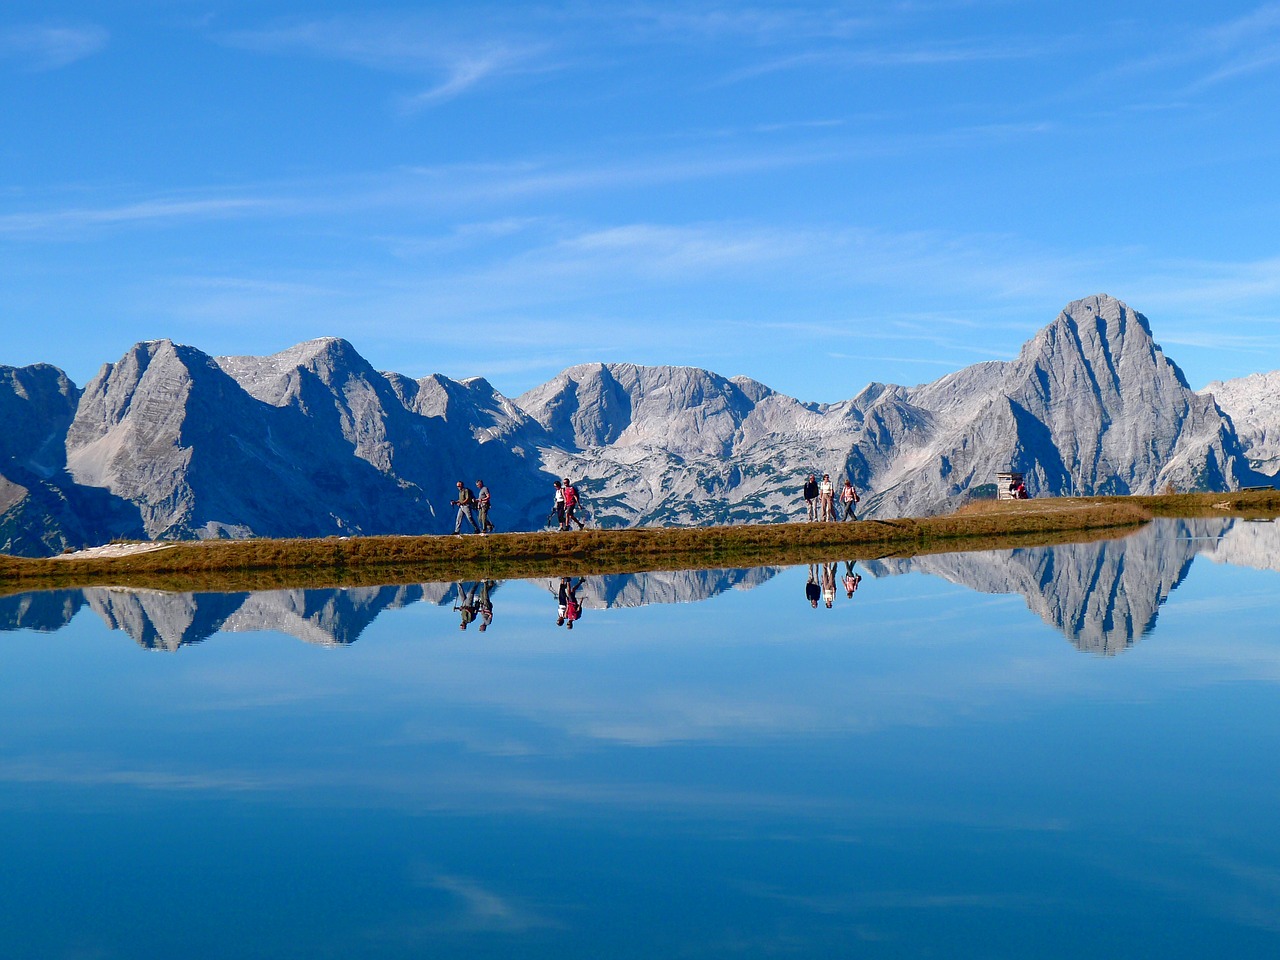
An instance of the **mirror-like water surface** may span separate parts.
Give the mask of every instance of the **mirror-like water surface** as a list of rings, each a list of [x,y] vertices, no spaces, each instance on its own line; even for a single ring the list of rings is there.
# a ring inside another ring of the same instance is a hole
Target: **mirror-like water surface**
[[[1126,540],[1025,550],[738,571],[690,571],[568,580],[488,582],[345,590],[183,595],[107,588],[0,597],[0,733],[0,957],[841,956],[1272,956],[1280,946],[1280,832],[1276,826],[1280,722],[1276,523],[1164,521]]]

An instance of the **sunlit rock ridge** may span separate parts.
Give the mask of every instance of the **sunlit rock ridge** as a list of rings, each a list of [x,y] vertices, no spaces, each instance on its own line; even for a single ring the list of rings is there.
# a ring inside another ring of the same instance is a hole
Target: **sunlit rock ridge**
[[[1216,381],[1208,385],[1201,393],[1212,397],[1223,411],[1230,417],[1253,468],[1269,476],[1280,474],[1280,370],[1224,381]]]
[[[915,388],[873,383],[848,400],[833,404],[805,403],[743,376],[728,379],[698,368],[601,363],[576,366],[517,398],[505,398],[483,379],[456,381],[437,374],[417,380],[376,370],[344,339],[315,339],[269,357],[215,357],[167,340],[140,342],[81,389],[53,366],[0,367],[0,409],[9,428],[0,439],[0,551],[38,555],[121,537],[165,538],[440,533],[451,531],[454,482],[484,479],[493,491],[498,529],[538,529],[547,522],[552,477],[571,476],[579,483],[592,519],[604,526],[795,520],[802,479],[812,470],[850,477],[864,493],[863,515],[922,515],[952,509],[1007,466],[1022,470],[1038,495],[1225,489],[1266,481],[1252,468],[1235,427],[1209,393],[1196,394],[1153,339],[1147,319],[1112,297],[1098,295],[1071,303],[1009,362],[986,361]]]

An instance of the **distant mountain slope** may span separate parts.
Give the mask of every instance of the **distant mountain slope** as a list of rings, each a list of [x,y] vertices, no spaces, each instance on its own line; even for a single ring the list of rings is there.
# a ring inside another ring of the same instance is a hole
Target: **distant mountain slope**
[[[0,367],[0,409],[11,429],[0,441],[0,549],[39,555],[118,537],[311,536],[452,531],[455,481],[489,483],[498,529],[531,529],[546,523],[553,477],[572,476],[586,497],[586,511],[599,525],[724,523],[797,519],[803,482],[810,472],[850,478],[864,494],[861,515],[929,514],[953,508],[1007,467],[1023,470],[1037,495],[1230,488],[1263,481],[1247,462],[1234,427],[1209,395],[1196,394],[1154,341],[1146,319],[1113,297],[1095,296],[1071,303],[1010,362],[982,362],[916,388],[873,383],[849,400],[831,404],[804,403],[744,377],[726,378],[698,368],[602,363],[575,366],[512,401],[482,379],[412,378],[376,371],[343,339],[312,340],[268,357],[211,357],[194,348],[164,340],[139,343],[80,390],[53,366]]]
[[[555,444],[543,451],[544,462],[553,473],[585,477],[591,503],[601,517],[620,523],[689,523],[796,518],[799,490],[809,472],[848,476],[868,495],[862,509],[875,516],[926,514],[957,506],[971,487],[991,482],[998,471],[1012,467],[1026,472],[1031,489],[1040,496],[1079,493],[1150,493],[1170,485],[1180,490],[1221,489],[1255,480],[1229,422],[1209,397],[1197,395],[1154,341],[1145,318],[1114,298],[1095,296],[1071,303],[1010,362],[984,362],[916,388],[872,384],[852,400],[832,405],[805,404],[747,380],[728,380],[695,368],[594,364],[574,367],[516,401],[547,430]]]
[[[1231,419],[1246,455],[1254,468],[1270,477],[1280,474],[1280,370],[1224,381],[1216,381],[1208,385],[1201,393],[1212,397],[1218,405]]]

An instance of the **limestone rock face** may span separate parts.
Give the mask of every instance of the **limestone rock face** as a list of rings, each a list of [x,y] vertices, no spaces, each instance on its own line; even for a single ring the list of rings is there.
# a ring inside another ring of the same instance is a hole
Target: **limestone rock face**
[[[1267,373],[1259,373],[1236,379],[1210,383],[1200,394],[1212,397],[1225,414],[1231,419],[1245,454],[1253,468],[1270,477],[1280,474],[1280,370]]]
[[[532,487],[523,474],[537,470],[499,441],[477,455],[473,428],[486,413],[479,404],[465,405],[451,423],[433,409],[419,414],[414,405],[436,386],[378,374],[345,340],[311,341],[269,357],[210,357],[193,348],[162,340],[138,345],[116,364],[108,364],[86,388],[66,438],[68,470],[80,486],[103,489],[138,506],[148,537],[291,536],[442,532],[455,475],[471,483],[487,468],[494,479],[518,478],[518,490]],[[485,391],[457,385],[463,394]]]
[[[849,478],[865,496],[860,513],[871,516],[923,515],[952,509],[964,502],[971,488],[995,481],[995,473],[1011,468],[1023,471],[1035,495],[1151,493],[1170,485],[1181,491],[1234,488],[1255,481],[1230,423],[1209,397],[1196,394],[1154,341],[1145,318],[1114,298],[1099,295],[1074,302],[1028,343],[1015,361],[981,363],[914,388],[873,383],[849,401],[827,405],[802,403],[744,379],[728,380],[691,368],[596,364],[574,367],[516,400],[546,430],[554,443],[542,453],[550,472],[582,478],[589,508],[604,524],[699,523],[797,519],[800,511],[800,489],[809,472]]]
[[[985,364],[962,390],[949,378],[907,392],[909,400],[932,413],[937,426],[931,455],[911,470],[887,474],[875,505],[879,514],[934,512],[943,504],[954,505],[969,487],[992,480],[994,473],[1007,467],[1024,472],[1035,495],[1153,493],[1171,485],[1179,491],[1233,489],[1255,480],[1230,422],[1209,398],[1192,392],[1180,370],[1153,341],[1147,319],[1114,298],[1099,295],[1071,303],[1008,364]],[[986,394],[985,403],[955,399],[954,393],[976,398]]]
[[[0,366],[0,421],[5,425],[0,434],[0,551],[19,554],[41,555],[119,535],[141,535],[140,524],[135,510],[105,492],[79,487],[66,470],[65,441],[82,393],[61,371],[44,363],[21,368]]]
[[[513,401],[480,377],[458,382],[437,374],[417,380],[373,369],[345,339],[315,339],[267,357],[214,357],[166,340],[139,343],[80,390],[53,367],[0,368],[0,409],[13,429],[0,442],[0,549],[35,555],[122,537],[306,536],[451,532],[455,483],[485,481],[494,496],[493,519],[500,530],[540,529],[551,509],[551,479],[571,476],[585,499],[584,513],[600,526],[784,521],[802,517],[801,487],[809,473],[851,479],[863,496],[859,516],[925,515],[954,509],[1007,468],[1023,471],[1034,496],[1236,488],[1267,480],[1250,466],[1233,423],[1208,393],[1196,394],[1154,341],[1145,317],[1101,294],[1071,303],[1011,361],[979,363],[915,388],[875,382],[839,404],[804,403],[744,377],[726,378],[698,368],[599,363],[576,366]],[[1270,463],[1269,389],[1217,387],[1222,396],[1256,396],[1256,423],[1239,411],[1255,460]]]

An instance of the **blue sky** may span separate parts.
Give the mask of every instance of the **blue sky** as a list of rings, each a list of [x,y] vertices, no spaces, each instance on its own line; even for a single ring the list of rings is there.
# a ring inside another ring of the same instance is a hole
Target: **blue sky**
[[[752,377],[806,400],[846,399],[871,380],[916,384],[976,361],[1010,357],[1070,299],[1106,291],[1148,315],[1157,338],[1195,386],[1280,365],[1280,3],[870,2],[866,3],[460,2],[371,7],[358,3],[197,0],[5,0],[0,18],[0,363],[54,362],[81,384],[138,340],[169,337],[214,353],[270,353],[313,336],[344,335],[377,367],[413,375],[484,376],[513,396],[574,363],[595,360],[690,364]]]

